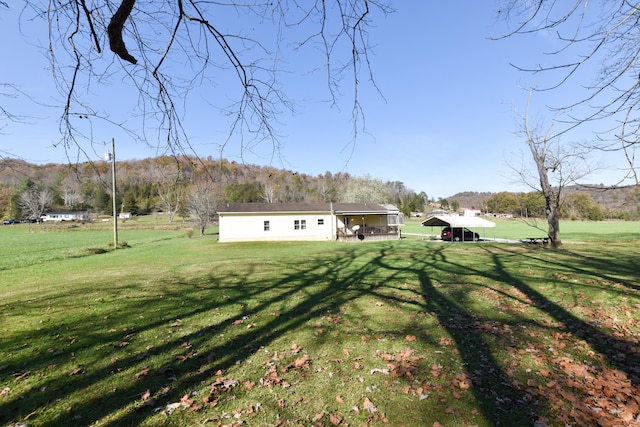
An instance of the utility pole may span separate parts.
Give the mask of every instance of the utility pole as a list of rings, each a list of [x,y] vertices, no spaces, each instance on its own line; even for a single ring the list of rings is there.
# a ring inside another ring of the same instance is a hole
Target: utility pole
[[[114,246],[114,250],[116,250],[118,246],[118,235],[117,214],[116,199],[116,169],[115,146],[115,140],[116,139],[112,138],[112,151],[105,153],[105,161],[111,161],[112,165],[112,202],[113,224]]]

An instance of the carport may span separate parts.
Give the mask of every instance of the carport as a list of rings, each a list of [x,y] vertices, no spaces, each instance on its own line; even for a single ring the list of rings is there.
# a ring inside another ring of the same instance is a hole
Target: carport
[[[440,227],[441,230],[443,227],[462,228],[466,228],[470,229],[477,228],[494,228],[494,241],[495,239],[495,233],[496,223],[478,217],[454,216],[437,216],[431,216],[421,223],[424,237],[424,227]],[[486,229],[485,232],[483,238],[486,238]]]

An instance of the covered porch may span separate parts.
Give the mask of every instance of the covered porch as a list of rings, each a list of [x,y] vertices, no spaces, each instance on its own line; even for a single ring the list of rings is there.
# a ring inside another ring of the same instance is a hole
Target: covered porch
[[[404,224],[404,216],[395,206],[389,205],[373,205],[371,209],[363,210],[335,211],[337,239],[341,241],[385,240],[396,240],[401,239],[400,226]]]

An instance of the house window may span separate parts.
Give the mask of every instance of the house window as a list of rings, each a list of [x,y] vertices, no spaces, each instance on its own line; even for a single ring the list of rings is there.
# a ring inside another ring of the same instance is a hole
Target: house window
[[[299,230],[300,228],[300,220],[294,220],[294,230]]]
[[[266,220],[268,221],[264,221],[263,226],[264,231],[269,231],[270,229],[270,221]]]
[[[306,220],[294,220],[294,229],[297,230],[302,230],[306,229]]]
[[[306,220],[301,220],[301,225],[300,225],[302,230],[306,229]]]
[[[324,225],[324,219],[320,218],[322,219],[318,219],[317,223],[319,226]]]

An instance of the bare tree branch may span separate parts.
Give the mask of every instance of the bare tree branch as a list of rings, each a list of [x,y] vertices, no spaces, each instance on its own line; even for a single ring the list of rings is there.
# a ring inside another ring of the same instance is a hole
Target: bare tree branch
[[[81,4],[86,17],[90,27],[90,31],[95,43],[95,48],[99,54],[102,50],[100,44],[98,36],[96,32],[91,14],[91,13],[88,8],[85,0],[81,0]]]
[[[563,135],[587,123],[602,122],[607,127],[595,137],[590,147],[608,151],[622,151],[627,162],[627,170],[620,182],[630,179],[639,184],[635,160],[635,149],[638,144],[638,131],[640,127],[640,70],[637,65],[640,58],[640,39],[637,35],[640,18],[640,5],[635,2],[591,2],[587,0],[575,0],[571,2],[559,2],[552,0],[536,0],[530,3],[517,0],[504,0],[499,14],[509,21],[522,18],[512,31],[498,38],[512,37],[540,33],[554,36],[562,47],[546,54],[557,59],[556,63],[531,67],[514,65],[519,71],[550,75],[557,78],[556,82],[535,90],[549,91],[571,86],[577,81],[580,86],[573,93],[583,90],[582,94],[553,109],[565,116],[564,121],[555,122],[564,126],[556,131],[555,136]],[[592,64],[599,68],[597,75],[592,76],[592,83],[584,85],[581,81]]]
[[[327,90],[335,106],[339,100],[341,85],[346,82],[353,90],[354,136],[364,121],[358,91],[364,76],[376,88],[369,56],[368,30],[374,18],[392,12],[387,0],[313,0],[309,2],[292,2],[284,0],[211,1],[177,0],[173,2],[156,2],[152,0],[128,0],[88,2],[84,0],[28,0],[25,7],[30,13],[28,19],[46,18],[49,31],[47,51],[55,84],[61,96],[61,144],[68,150],[85,152],[95,139],[90,130],[99,122],[123,127],[135,141],[148,144],[162,153],[195,154],[185,120],[188,102],[197,88],[199,97],[204,90],[212,88],[205,96],[215,110],[228,118],[228,140],[219,144],[223,151],[229,142],[239,140],[241,151],[250,150],[264,141],[271,141],[274,153],[279,151],[278,117],[285,111],[293,111],[294,104],[282,90],[283,58],[292,45],[299,49],[321,47],[320,63],[327,69]],[[119,111],[107,111],[95,93],[107,88],[118,87]],[[132,111],[123,119],[113,119],[121,111]],[[116,57],[100,48],[106,42]],[[127,66],[113,58],[118,58],[135,66]]]
[[[124,60],[134,64],[138,62],[128,51],[123,40],[123,36],[122,33],[125,21],[127,20],[130,15],[135,4],[135,0],[122,0],[121,4],[112,18],[107,28],[109,38],[109,42],[111,50]]]

